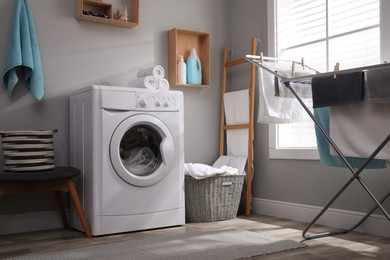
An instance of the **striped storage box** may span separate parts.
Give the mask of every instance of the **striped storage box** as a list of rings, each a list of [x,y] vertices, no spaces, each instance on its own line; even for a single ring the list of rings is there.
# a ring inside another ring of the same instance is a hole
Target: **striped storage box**
[[[53,138],[53,134],[58,130],[28,130],[24,131],[0,131],[0,135],[2,140],[3,151],[5,160],[4,169],[5,171],[14,172],[39,171],[53,169],[55,166],[54,159]]]

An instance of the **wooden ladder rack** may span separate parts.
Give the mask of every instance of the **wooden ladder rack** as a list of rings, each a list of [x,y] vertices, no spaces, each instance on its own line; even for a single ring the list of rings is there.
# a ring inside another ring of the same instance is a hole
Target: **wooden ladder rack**
[[[245,212],[246,216],[250,216],[251,206],[251,192],[252,188],[253,166],[253,151],[254,129],[254,119],[255,75],[255,65],[251,63],[251,71],[249,93],[249,124],[230,125],[226,125],[225,120],[224,95],[226,92],[227,78],[227,74],[228,68],[238,65],[243,64],[250,63],[245,58],[234,60],[228,61],[229,52],[227,47],[225,47],[224,50],[222,80],[222,94],[221,111],[220,134],[220,155],[225,155],[225,131],[235,129],[248,129],[248,147],[247,170],[247,175],[245,197]],[[254,38],[252,38],[251,54],[256,56],[257,46],[257,40]]]

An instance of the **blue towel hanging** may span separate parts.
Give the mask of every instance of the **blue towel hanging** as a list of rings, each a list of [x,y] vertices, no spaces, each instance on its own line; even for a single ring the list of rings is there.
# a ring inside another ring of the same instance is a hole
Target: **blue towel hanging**
[[[14,9],[13,18],[10,31],[7,56],[3,73],[3,80],[8,93],[11,95],[14,88],[21,77],[25,80],[26,86],[37,100],[42,100],[44,93],[44,81],[39,48],[31,12],[28,0],[16,0]]]
[[[318,149],[321,163],[333,167],[347,167],[339,155],[330,155],[330,145],[321,132],[316,126],[315,131]],[[330,128],[330,107],[323,107],[314,109],[314,116],[325,130],[327,134],[329,134]],[[387,167],[386,160],[377,159],[373,159],[368,165],[365,169],[381,169]],[[360,168],[367,159],[358,157],[351,157],[345,156],[350,165],[355,169]]]

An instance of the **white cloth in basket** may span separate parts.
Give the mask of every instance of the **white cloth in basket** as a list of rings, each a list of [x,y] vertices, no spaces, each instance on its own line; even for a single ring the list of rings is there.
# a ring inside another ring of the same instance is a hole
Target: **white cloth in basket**
[[[244,174],[247,158],[245,157],[239,157],[226,155],[222,155],[216,160],[212,166],[216,168],[222,167],[223,166],[227,166],[232,167],[238,169],[238,173],[240,174]]]
[[[184,164],[185,174],[190,176],[194,178],[195,179],[202,179],[210,177],[217,175],[238,175],[238,169],[231,167],[227,166],[223,166],[219,168],[216,168],[205,164],[195,163],[188,163]]]
[[[222,176],[231,175],[245,175],[244,169],[246,161],[245,157],[222,156],[214,163],[213,167],[205,164],[193,163],[186,163],[184,166],[185,171],[185,175],[191,176],[195,179],[202,179],[218,175],[224,175]],[[222,165],[226,163],[228,165]]]

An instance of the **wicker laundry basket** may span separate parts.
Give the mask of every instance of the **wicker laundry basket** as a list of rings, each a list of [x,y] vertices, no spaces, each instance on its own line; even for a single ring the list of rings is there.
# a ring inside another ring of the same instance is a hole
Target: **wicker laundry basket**
[[[36,171],[49,170],[55,167],[54,159],[53,136],[57,130],[21,130],[17,131],[0,131],[0,136],[2,140],[2,146],[5,160],[4,165],[4,171],[17,172],[32,172]]]
[[[186,221],[187,223],[198,222],[209,222],[232,219],[236,217],[240,201],[245,175],[233,175],[229,176],[216,176],[198,180],[188,176],[185,177],[185,199]]]

